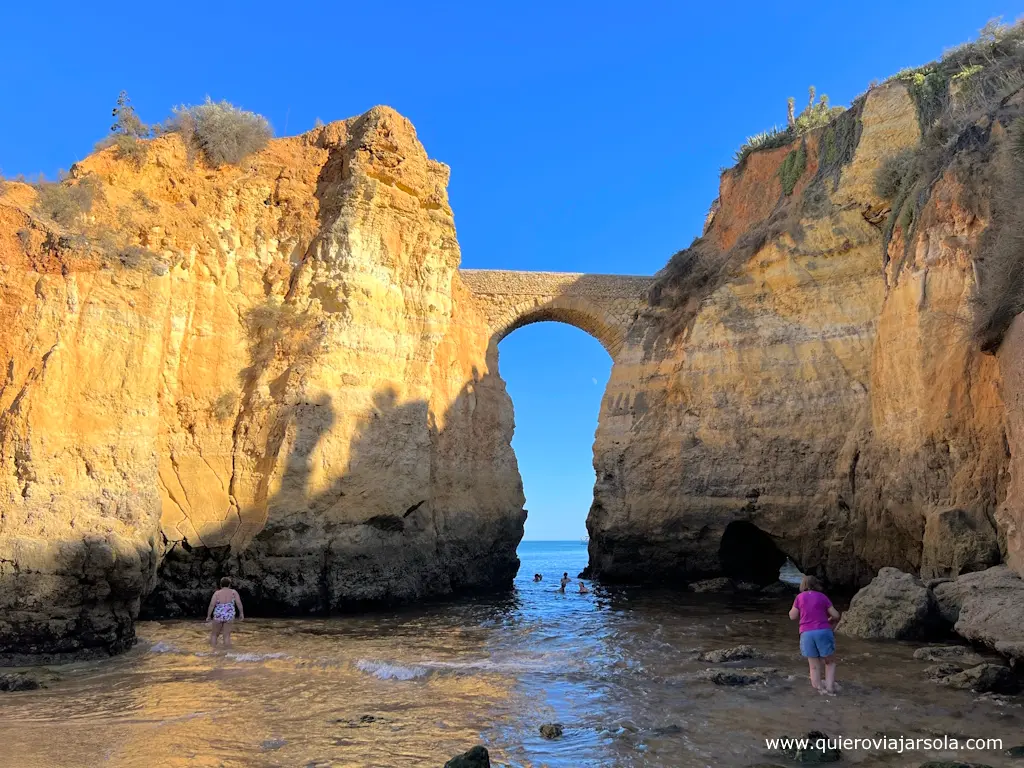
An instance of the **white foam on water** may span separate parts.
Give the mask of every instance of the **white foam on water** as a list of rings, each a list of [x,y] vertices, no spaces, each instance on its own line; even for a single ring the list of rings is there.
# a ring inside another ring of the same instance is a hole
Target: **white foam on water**
[[[410,680],[428,675],[428,670],[422,667],[414,666],[404,666],[375,660],[361,659],[355,663],[356,668],[383,680],[393,679],[400,680]]]
[[[225,656],[236,661],[247,662],[256,662],[275,659],[286,659],[291,657],[286,654],[278,652],[274,653],[226,653]]]
[[[162,641],[158,641],[149,648],[149,652],[156,653],[181,653],[180,649],[169,643]]]

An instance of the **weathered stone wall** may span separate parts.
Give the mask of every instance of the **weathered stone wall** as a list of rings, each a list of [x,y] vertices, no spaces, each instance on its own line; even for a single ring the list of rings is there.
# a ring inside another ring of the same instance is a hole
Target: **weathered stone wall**
[[[598,339],[614,359],[621,348],[629,329],[640,311],[647,307],[647,294],[653,282],[650,277],[614,275],[465,269],[459,272],[463,282],[474,296],[479,310],[486,318],[496,343],[514,330],[527,324],[547,320],[563,322],[576,326]]]

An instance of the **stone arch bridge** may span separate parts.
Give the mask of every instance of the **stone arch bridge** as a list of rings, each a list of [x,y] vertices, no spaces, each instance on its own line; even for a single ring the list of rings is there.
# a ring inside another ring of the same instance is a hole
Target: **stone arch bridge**
[[[639,276],[494,270],[460,269],[460,275],[463,283],[477,299],[492,331],[495,344],[517,328],[540,321],[557,321],[572,325],[595,337],[614,359],[625,341],[627,332],[640,311],[648,305],[647,294],[655,278]]]

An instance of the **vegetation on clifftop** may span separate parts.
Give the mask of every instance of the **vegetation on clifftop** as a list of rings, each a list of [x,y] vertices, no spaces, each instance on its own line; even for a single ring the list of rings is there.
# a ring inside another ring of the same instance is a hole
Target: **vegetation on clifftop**
[[[822,94],[816,103],[816,89],[812,84],[809,88],[809,98],[808,103],[800,114],[795,114],[795,98],[789,97],[787,105],[787,127],[781,130],[775,127],[768,131],[757,134],[748,138],[735,154],[734,158],[737,166],[741,166],[752,152],[782,147],[813,130],[828,124],[834,117],[844,111],[844,107],[830,107],[827,94]]]

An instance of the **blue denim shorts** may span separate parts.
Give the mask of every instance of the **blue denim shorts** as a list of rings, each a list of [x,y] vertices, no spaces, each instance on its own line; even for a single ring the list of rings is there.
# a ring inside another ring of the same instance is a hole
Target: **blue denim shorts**
[[[832,628],[806,631],[800,634],[800,649],[802,656],[810,658],[826,657],[835,654],[835,640]]]

